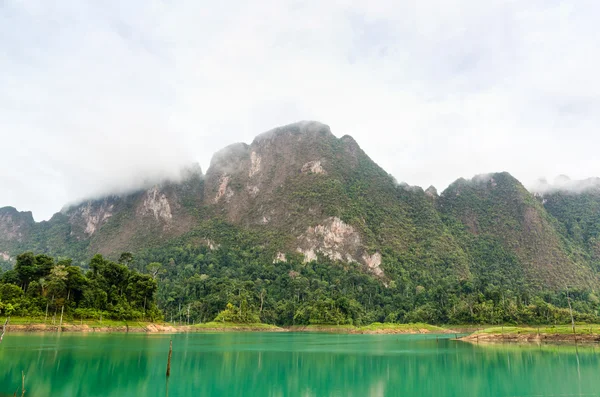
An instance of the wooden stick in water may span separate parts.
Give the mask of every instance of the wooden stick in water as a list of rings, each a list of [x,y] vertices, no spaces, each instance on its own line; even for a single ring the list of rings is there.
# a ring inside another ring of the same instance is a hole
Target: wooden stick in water
[[[171,366],[172,348],[172,340],[170,340],[170,345],[168,357],[168,361],[167,365],[166,376],[169,377],[170,375]]]
[[[6,326],[8,325],[10,319],[10,315],[6,320],[3,326],[2,333],[0,336],[0,343],[1,343],[5,334],[6,330]]]

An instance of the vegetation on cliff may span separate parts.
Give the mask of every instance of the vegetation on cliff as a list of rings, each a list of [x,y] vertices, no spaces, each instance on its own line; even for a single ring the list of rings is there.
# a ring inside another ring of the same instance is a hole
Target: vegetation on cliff
[[[282,127],[259,136],[250,144],[235,144],[216,153],[205,176],[197,168],[185,174],[179,182],[165,182],[124,196],[111,196],[66,208],[47,222],[35,223],[30,213],[19,212],[12,208],[0,209],[0,268],[4,269],[2,288],[13,289],[23,310],[48,309],[75,315],[75,310],[94,310],[112,316],[145,317],[139,297],[127,295],[132,283],[153,284],[156,304],[166,319],[184,323],[212,322],[217,316],[282,325],[363,325],[373,323],[558,323],[570,321],[566,310],[569,299],[579,321],[595,321],[599,314],[600,226],[600,196],[596,190],[573,193],[556,192],[534,195],[508,173],[483,175],[469,180],[459,179],[442,192],[399,184],[365,154],[351,137],[336,138],[325,124],[309,122]],[[16,256],[25,251],[44,253],[50,261],[62,264],[72,275],[77,267],[87,289],[107,292],[106,302],[68,288],[60,294],[50,294],[40,283],[58,275],[39,270],[29,278],[15,275],[21,265]],[[99,274],[99,267],[127,275],[127,282]],[[134,253],[120,259],[122,251]],[[2,303],[13,299],[0,296]]]

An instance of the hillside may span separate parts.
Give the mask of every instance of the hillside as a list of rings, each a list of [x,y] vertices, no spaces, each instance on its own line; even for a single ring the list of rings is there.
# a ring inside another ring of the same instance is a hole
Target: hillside
[[[67,207],[47,221],[36,223],[30,214],[8,207],[0,209],[0,260],[7,270],[18,254],[27,250],[59,257],[71,257],[84,268],[97,252],[115,261],[124,252],[134,253],[127,265],[158,280],[158,304],[167,315],[182,315],[187,308],[197,320],[209,321],[230,302],[257,311],[263,321],[281,324],[335,323],[385,321],[463,322],[530,321],[554,313],[561,318],[568,288],[578,313],[597,313],[600,209],[597,191],[533,194],[507,172],[457,180],[439,195],[433,186],[427,189],[400,184],[368,157],[351,136],[336,137],[326,125],[316,122],[301,122],[273,129],[256,137],[250,144],[235,143],[214,154],[205,176],[197,166],[184,171],[178,181],[165,181],[127,194],[106,196]]]
[[[574,252],[565,235],[561,234],[559,224],[523,185],[508,173],[498,173],[478,176],[469,181],[462,179],[449,186],[442,194],[440,201],[440,209],[449,224],[454,224],[455,235],[460,236],[474,260],[488,262],[484,256],[501,249],[504,253],[514,257],[515,272],[522,271],[528,283],[538,288],[562,289],[568,286],[591,287],[598,283],[589,263],[582,262]],[[507,256],[506,263],[512,262]]]
[[[588,261],[595,271],[600,271],[600,178],[594,178],[582,181],[570,181],[563,187],[549,187],[535,194],[549,214],[559,221],[561,233],[569,239],[574,249],[580,250],[584,260]]]

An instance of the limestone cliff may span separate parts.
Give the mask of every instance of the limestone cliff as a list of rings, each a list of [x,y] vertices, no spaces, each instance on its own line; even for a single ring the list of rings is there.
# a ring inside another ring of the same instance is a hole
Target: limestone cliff
[[[452,278],[468,284],[468,280],[501,280],[516,291],[524,284],[558,290],[567,286],[592,289],[599,284],[596,276],[600,266],[600,188],[566,192],[554,190],[531,194],[515,179],[506,173],[483,175],[470,180],[460,179],[439,195],[434,186],[427,189],[401,184],[371,160],[354,139],[347,135],[337,138],[327,125],[313,121],[305,121],[277,128],[259,135],[250,143],[233,144],[215,153],[205,176],[197,166],[183,171],[180,180],[162,182],[123,194],[92,199],[66,208],[46,222],[35,223],[30,213],[19,212],[10,207],[0,209],[0,260],[9,260],[26,249],[76,258],[82,262],[97,252],[115,257],[124,251],[135,252],[172,245],[206,246],[216,255],[236,246],[236,239],[242,235],[255,246],[268,251],[262,259],[279,269],[302,261],[309,267],[322,260],[346,268],[357,266],[386,285],[393,280],[441,280]],[[593,181],[586,185],[600,185]]]

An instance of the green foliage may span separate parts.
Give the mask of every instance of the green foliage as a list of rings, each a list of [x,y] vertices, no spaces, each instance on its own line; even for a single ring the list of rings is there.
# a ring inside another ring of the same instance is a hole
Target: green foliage
[[[71,260],[63,259],[57,262],[47,255],[35,255],[29,251],[18,256],[14,269],[3,274],[0,280],[0,312],[6,315],[37,316],[48,310],[52,313],[64,310],[66,317],[87,318],[110,318],[122,320],[147,318],[151,320],[160,319],[161,315],[156,305],[155,296],[157,289],[157,282],[150,276],[130,269],[126,266],[107,260],[100,255],[94,256],[90,263],[90,271],[85,275],[80,267],[71,265]]]
[[[248,309],[248,305],[246,301],[242,301],[239,308],[234,306],[230,303],[227,304],[225,309],[218,314],[214,320],[214,322],[225,322],[241,324],[246,324],[259,323],[260,321],[259,317],[256,312],[254,312]]]
[[[275,253],[270,245],[260,244],[260,234],[219,221],[202,223],[202,233],[192,235],[166,246],[139,253],[136,260],[139,269],[156,276],[158,283],[157,299],[166,319],[181,323],[206,323],[213,320],[243,322],[241,318],[233,319],[239,312],[257,314],[262,322],[283,326],[319,324],[360,326],[374,322],[389,324],[420,322],[433,324],[564,323],[569,321],[566,291],[537,290],[526,283],[518,259],[495,240],[486,238],[469,240],[465,248],[469,253],[471,271],[467,277],[451,272],[452,266],[439,261],[426,266],[409,252],[386,252],[386,276],[384,280],[365,272],[360,265],[339,263],[324,257],[310,263],[303,263],[303,256],[287,254],[287,262],[272,263]],[[578,321],[593,321],[598,318],[599,300],[592,290],[569,288],[569,295]],[[213,249],[208,248],[207,240],[215,241]],[[227,310],[229,303],[234,309]]]

